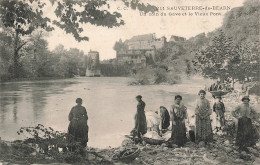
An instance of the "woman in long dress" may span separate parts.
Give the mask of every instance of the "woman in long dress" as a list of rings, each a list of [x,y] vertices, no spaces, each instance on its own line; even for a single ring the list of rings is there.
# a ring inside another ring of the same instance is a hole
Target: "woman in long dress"
[[[171,113],[172,123],[172,132],[171,139],[173,143],[179,146],[179,147],[184,145],[187,139],[186,138],[186,134],[185,119],[187,119],[187,108],[181,103],[182,97],[183,96],[178,95],[176,96],[175,97],[175,104],[171,106],[170,115]]]
[[[136,97],[137,102],[138,100],[137,111],[135,117],[135,129],[134,129],[135,131],[134,136],[136,136],[137,134],[138,138],[139,138],[147,132],[147,126],[145,113],[144,108],[145,110],[145,102],[142,101],[142,97],[143,96],[139,95],[137,96]]]
[[[68,116],[70,123],[68,129],[70,143],[81,143],[79,144],[83,147],[85,147],[87,146],[88,138],[88,127],[87,122],[88,118],[86,109],[82,105],[82,100],[81,98],[77,98],[76,101],[77,105],[73,107],[72,108],[69,114],[69,118]]]
[[[205,98],[206,93],[204,90],[200,90],[199,93],[200,98],[199,99],[197,102],[195,110],[196,119],[196,141],[198,142],[203,141],[207,143],[207,142],[211,142],[213,139],[213,135],[210,116],[212,114],[212,110],[211,110],[209,101]]]
[[[242,98],[243,105],[242,103],[240,106],[236,107],[235,111],[232,112],[232,114],[237,120],[238,118],[238,124],[236,140],[236,145],[240,147],[239,148],[243,150],[247,148],[245,147],[251,147],[255,145],[259,137],[258,133],[255,127],[253,126],[252,121],[256,119],[258,115],[257,114],[253,108],[249,106],[249,102],[250,100],[248,96],[246,96]]]

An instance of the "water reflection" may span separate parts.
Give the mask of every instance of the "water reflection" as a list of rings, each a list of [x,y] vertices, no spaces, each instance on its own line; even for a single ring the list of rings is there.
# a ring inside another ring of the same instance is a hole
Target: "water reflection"
[[[45,108],[47,103],[47,99],[50,95],[57,94],[61,94],[64,88],[70,85],[76,83],[69,80],[63,81],[47,81],[39,82],[41,81],[31,82],[13,82],[0,84],[0,124],[1,122],[0,131],[0,136],[4,139],[12,140],[17,138],[16,131],[22,126],[28,126],[44,122],[46,118],[45,115],[46,110]]]
[[[13,97],[13,119],[16,124],[17,122],[17,97]]]

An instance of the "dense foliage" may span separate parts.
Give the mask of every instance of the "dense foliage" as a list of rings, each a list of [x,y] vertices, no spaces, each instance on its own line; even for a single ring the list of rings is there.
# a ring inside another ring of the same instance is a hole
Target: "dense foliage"
[[[244,6],[232,9],[226,16],[222,27],[213,33],[209,43],[204,48],[199,50],[194,61],[194,64],[199,71],[206,77],[209,77],[213,79],[219,79],[230,84],[234,87],[234,83],[238,81],[242,83],[254,82],[259,83],[259,71],[260,67],[259,50],[260,50],[259,43],[260,36],[259,31],[260,23],[259,25],[260,13],[260,2],[256,0],[257,1],[246,1]]]
[[[43,39],[43,35],[42,32],[36,32],[30,36],[30,39],[26,45],[20,50],[18,68],[19,76],[14,76],[12,73],[13,65],[14,65],[12,56],[9,56],[13,53],[11,38],[7,36],[5,32],[0,32],[0,34],[5,37],[0,38],[0,48],[1,52],[0,57],[0,64],[1,69],[0,74],[0,80],[5,81],[19,79],[33,79],[56,78],[66,78],[73,77],[76,75],[84,75],[85,73],[84,53],[80,50],[71,48],[72,49],[67,50],[61,45],[57,46],[53,51],[48,51],[48,45],[47,41]],[[9,45],[7,41],[10,41]]]
[[[129,76],[132,72],[132,67],[130,65],[126,65],[112,64],[101,64],[100,67],[102,76],[112,77],[116,77]]]
[[[31,35],[36,31],[40,29],[48,32],[54,30],[55,27],[58,27],[74,37],[78,41],[87,41],[90,39],[86,36],[82,36],[82,32],[87,29],[83,29],[83,24],[90,24],[98,26],[104,26],[110,28],[119,26],[124,24],[121,14],[110,9],[110,2],[105,0],[94,0],[88,1],[84,0],[70,1],[66,1],[52,0],[48,1],[42,0],[15,0],[11,1],[7,0],[2,0],[0,3],[0,14],[1,36],[1,51],[5,54],[0,58],[1,66],[4,70],[0,77],[5,80],[28,77],[23,68],[24,64],[21,57],[25,55],[26,49],[23,53],[23,48],[29,44],[31,39]],[[129,8],[146,12],[155,11],[157,10],[157,8],[148,4],[141,3],[140,1],[132,0],[128,1],[126,0],[122,0],[122,4]],[[55,18],[50,18],[46,16],[46,5],[47,7],[51,5],[55,8],[54,13]],[[69,78],[75,72],[71,71],[76,68],[69,68],[68,74]],[[12,48],[3,48],[7,44]],[[7,43],[3,38],[8,38]],[[7,60],[9,64],[4,64]],[[37,75],[43,75],[41,73]]]

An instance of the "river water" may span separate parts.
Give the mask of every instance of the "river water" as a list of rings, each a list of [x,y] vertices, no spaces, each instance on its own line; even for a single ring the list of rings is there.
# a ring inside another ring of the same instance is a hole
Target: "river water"
[[[0,85],[0,137],[4,140],[15,140],[25,138],[16,133],[19,128],[25,126],[34,126],[39,123],[60,131],[66,131],[69,123],[68,117],[71,107],[75,105],[75,99],[79,97],[83,98],[83,106],[86,107],[89,118],[88,122],[89,128],[89,141],[88,146],[101,148],[110,147],[115,147],[120,145],[125,135],[129,133],[134,126],[134,118],[137,103],[134,97],[139,94],[143,96],[143,100],[146,104],[145,110],[157,110],[162,105],[168,109],[174,100],[174,96],[178,94],[182,95],[184,104],[188,107],[188,112],[190,116],[194,113],[194,105],[197,98],[199,89],[203,89],[208,82],[200,79],[184,80],[181,84],[171,85],[160,85],[132,86],[128,86],[129,78],[81,77],[81,78],[57,80],[35,81],[28,81],[4,83]],[[210,95],[206,96],[210,99]]]

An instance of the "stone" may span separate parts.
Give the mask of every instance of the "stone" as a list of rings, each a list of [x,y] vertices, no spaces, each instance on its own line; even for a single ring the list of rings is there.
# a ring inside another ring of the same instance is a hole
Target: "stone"
[[[168,150],[168,147],[163,147],[163,150],[166,151]]]
[[[223,143],[226,145],[230,145],[230,144],[229,140],[227,140]]]
[[[219,157],[214,160],[218,162],[218,164],[221,164],[227,161],[227,159],[226,158],[222,156],[223,157]]]
[[[150,144],[146,144],[146,147],[151,147],[151,145]]]
[[[234,149],[238,150],[240,148],[238,146],[234,146]]]
[[[238,163],[243,163],[245,161],[242,159],[235,159],[235,162]]]
[[[200,143],[198,144],[200,148],[203,147],[205,147],[205,142],[201,141],[202,142],[198,142]]]
[[[29,155],[35,156],[36,154],[36,152],[33,152]]]
[[[161,146],[162,147],[166,147],[167,146],[166,143],[162,143]]]
[[[236,150],[233,150],[234,154],[238,154],[240,153]]]
[[[151,164],[155,161],[154,160],[150,158],[151,159],[147,159],[147,163]]]
[[[225,147],[225,151],[228,153],[232,152],[234,150],[230,147]]]
[[[247,156],[247,154],[244,150],[243,152],[242,150],[241,155],[246,156]]]
[[[144,141],[142,141],[142,143],[145,147],[146,146],[146,142]]]

